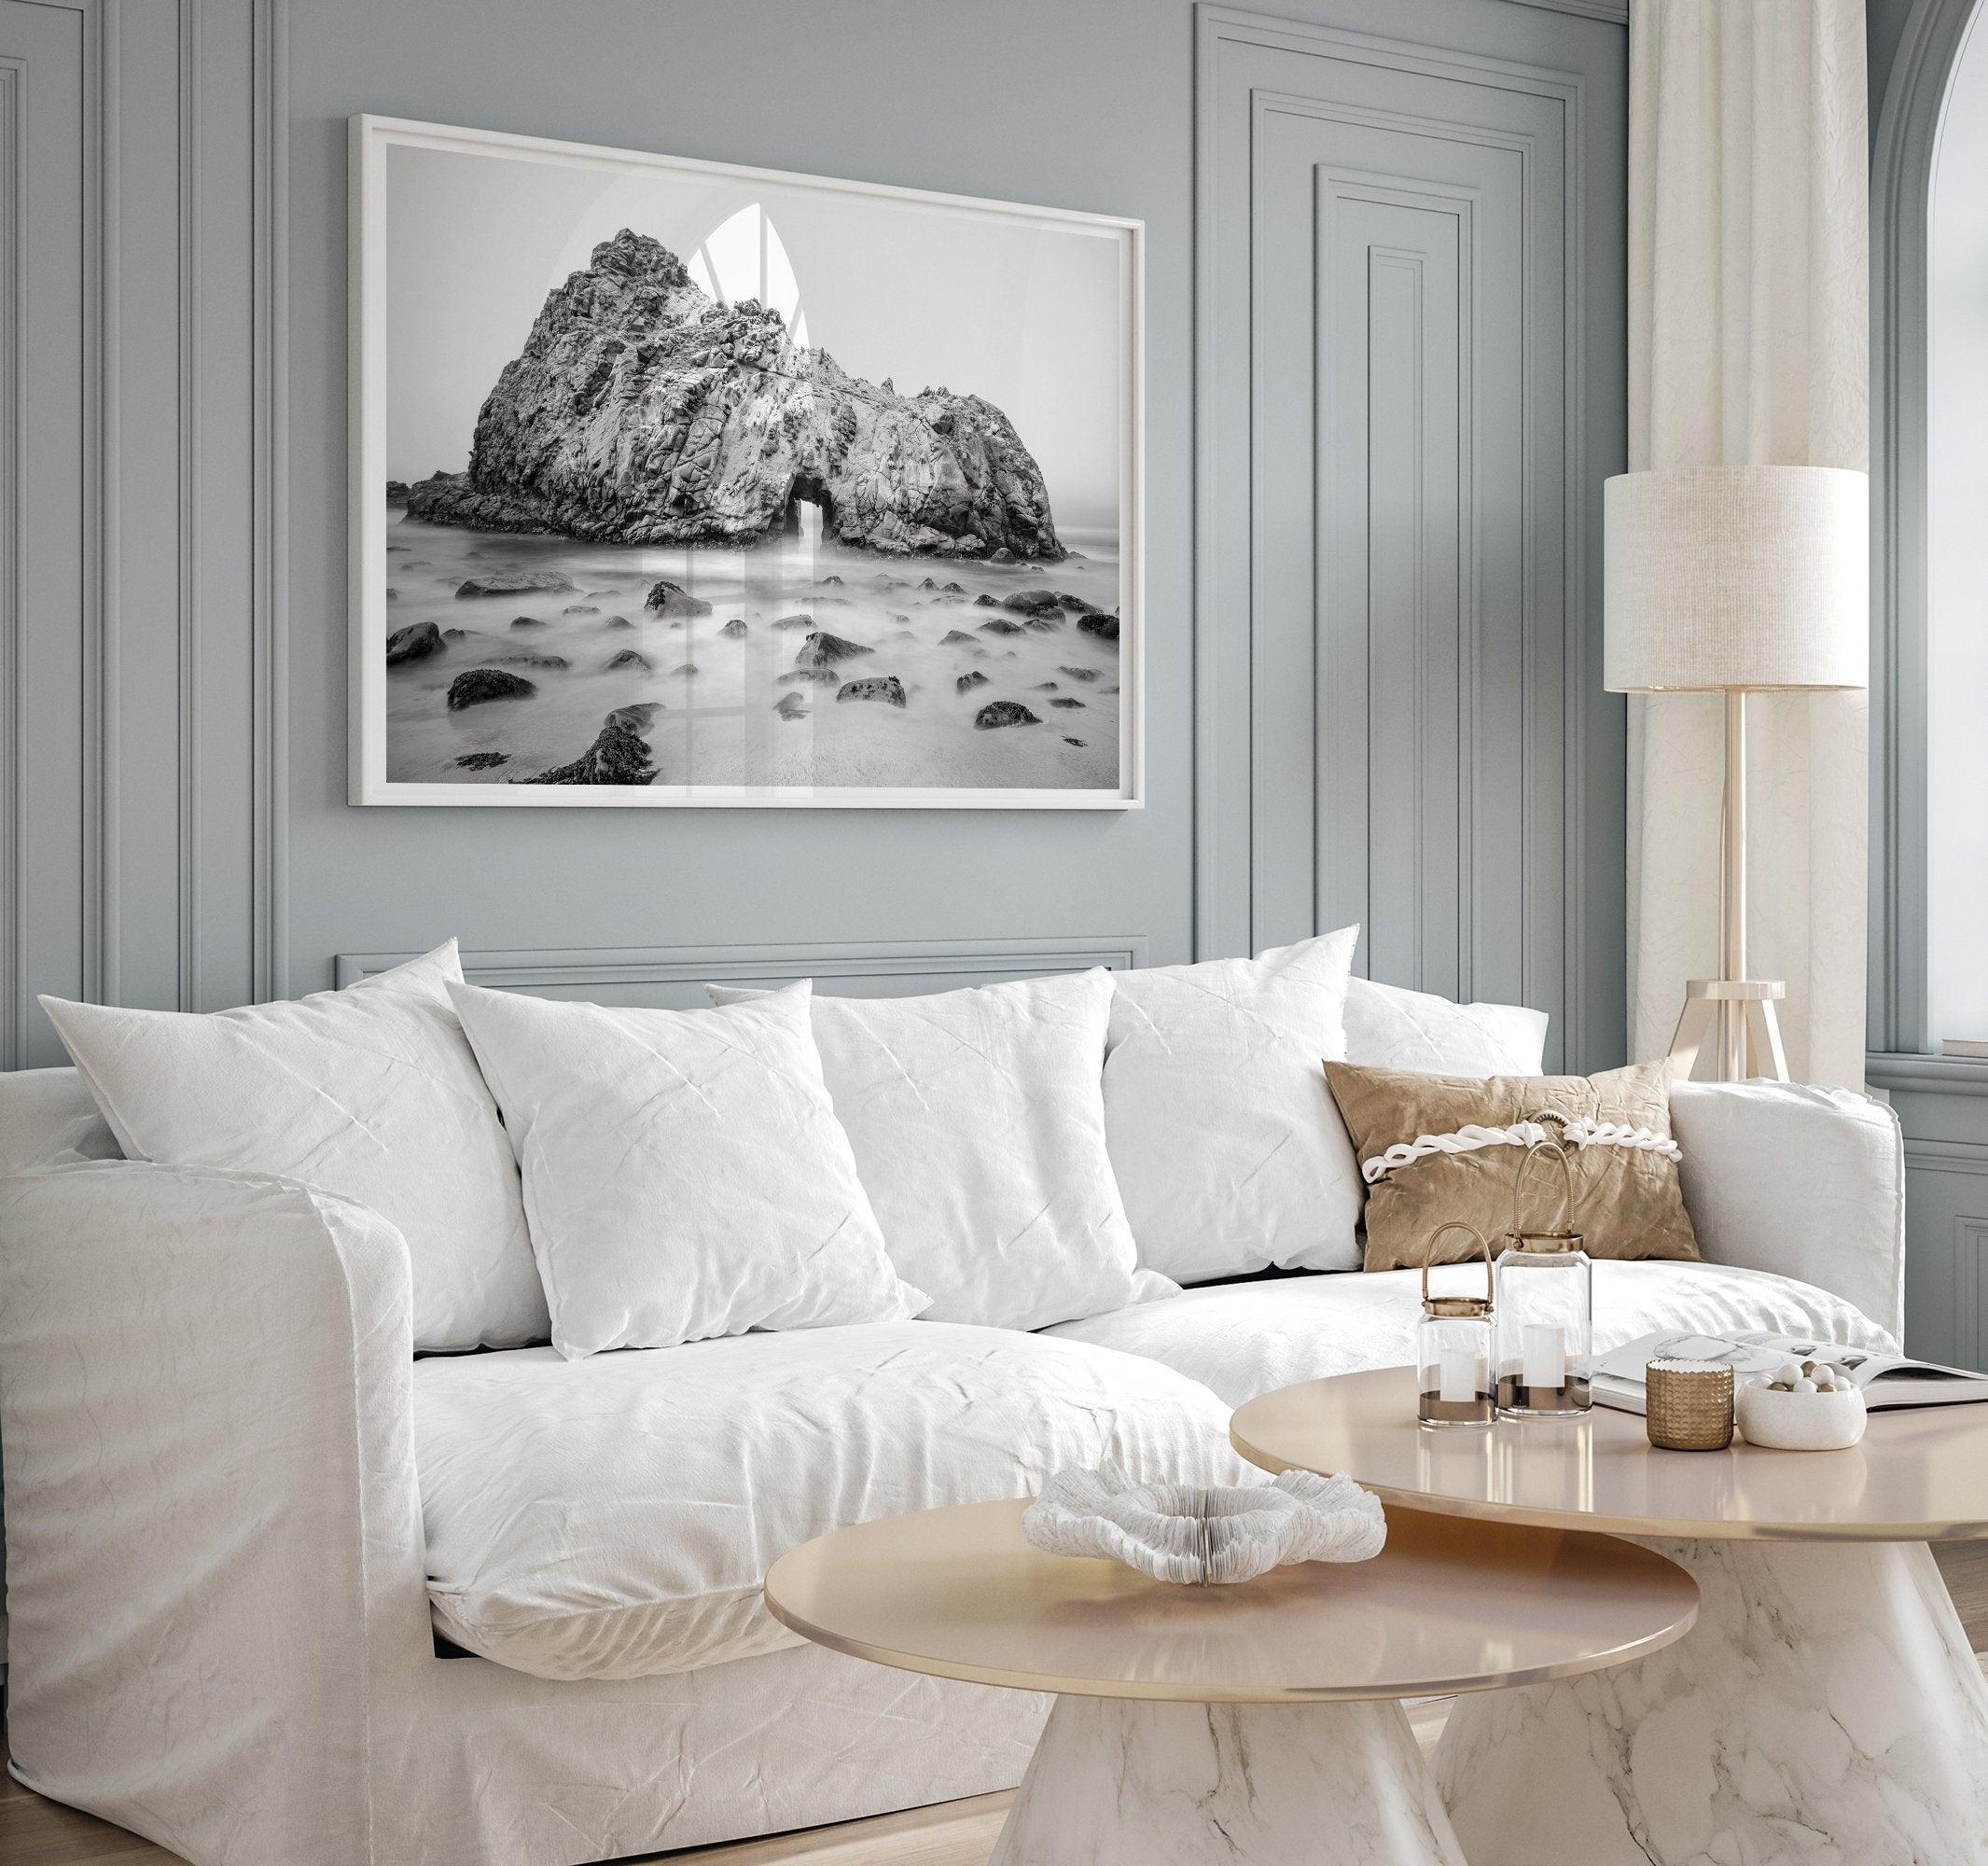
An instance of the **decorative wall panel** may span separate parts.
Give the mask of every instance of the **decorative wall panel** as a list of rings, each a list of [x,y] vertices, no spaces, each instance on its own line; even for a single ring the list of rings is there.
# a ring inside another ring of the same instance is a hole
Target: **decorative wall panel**
[[[958,941],[963,930],[1046,952],[1075,928],[1077,962],[1137,926],[1159,962],[1239,952],[1355,910],[1374,924],[1374,968],[1411,981],[1536,999],[1572,1032],[1568,1054],[1605,1061],[1620,1024],[1620,724],[1592,685],[1592,489],[1620,453],[1620,0],[1288,0],[1312,21],[1279,25],[1175,0],[1005,0],[1010,30],[990,40],[966,8],[906,35],[897,0],[847,0],[830,32],[806,0],[765,0],[753,28],[719,0],[679,6],[659,36],[651,0],[589,0],[590,43],[533,1],[0,0],[0,387],[16,443],[0,470],[0,658],[8,685],[0,711],[0,1066],[57,1060],[36,990],[199,1009],[328,984],[337,954],[411,950],[454,931],[481,952],[819,950],[953,952],[960,979],[1012,968]],[[664,813],[669,823],[468,824],[456,813],[348,809],[344,701],[346,117],[367,109],[1130,216],[1147,225],[1148,808],[1133,818],[990,812],[968,827],[920,814]],[[1002,136],[982,134],[932,78],[966,62],[1008,100]],[[1146,101],[1106,138],[1071,137],[1105,89]],[[1321,444],[1314,383],[1366,411]],[[756,65],[748,109],[730,80],[770,37],[807,54]],[[1252,250],[1272,294],[1251,318]]]
[[[0,644],[7,676],[0,829],[7,903],[0,920],[0,1067],[58,1061],[60,1049],[32,1000],[36,991],[195,1010],[267,995],[278,968],[273,852],[282,811],[269,756],[278,704],[271,677],[281,606],[268,547],[282,481],[268,469],[283,397],[268,356],[277,318],[275,113],[282,109],[276,0],[0,0],[0,132],[7,185],[0,193],[0,391],[13,444],[0,475],[7,572],[0,591]]]
[[[1242,951],[1361,920],[1369,975],[1453,996],[1518,999],[1551,1012],[1555,1060],[1588,1066],[1620,1057],[1622,1034],[1622,710],[1599,689],[1599,481],[1621,466],[1623,35],[1606,21],[1545,21],[1536,9],[1419,0],[1388,12],[1388,39],[1203,7],[1200,36],[1199,931],[1202,950]]]
[[[770,987],[810,977],[823,993],[849,996],[910,996],[1104,967],[1120,970],[1148,964],[1147,941],[1141,935],[1059,941],[987,940],[941,942],[887,941],[862,944],[740,944],[711,948],[574,949],[509,952],[465,950],[461,956],[466,979],[483,986],[619,1004],[699,1009],[709,1005],[703,983]],[[415,956],[411,952],[339,954],[335,981],[341,986]]]

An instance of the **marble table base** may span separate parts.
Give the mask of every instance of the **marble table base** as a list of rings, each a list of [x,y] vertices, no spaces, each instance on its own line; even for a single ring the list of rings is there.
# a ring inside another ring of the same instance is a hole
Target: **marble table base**
[[[1470,1866],[1533,1866],[1567,1860],[1590,1866],[1974,1866],[1988,1859],[1988,1688],[1925,1545],[1648,1541],[1688,1569],[1702,1586],[1701,1618],[1685,1638],[1647,1659],[1573,1680],[1459,1699],[1435,1757],[1435,1777]]]
[[[990,1866],[1195,1866],[1216,1861],[1251,1866],[1466,1866],[1405,1717],[1397,1702],[1204,1704],[1062,1696],[1057,1700],[1014,1803]]]

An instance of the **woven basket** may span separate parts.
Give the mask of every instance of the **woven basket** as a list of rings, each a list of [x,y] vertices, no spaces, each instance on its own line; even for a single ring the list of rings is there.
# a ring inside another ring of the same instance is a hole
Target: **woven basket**
[[[1731,1365],[1679,1358],[1659,1358],[1647,1363],[1647,1401],[1646,1421],[1648,1442],[1659,1448],[1685,1451],[1724,1450],[1732,1442],[1734,1413],[1734,1377]]]

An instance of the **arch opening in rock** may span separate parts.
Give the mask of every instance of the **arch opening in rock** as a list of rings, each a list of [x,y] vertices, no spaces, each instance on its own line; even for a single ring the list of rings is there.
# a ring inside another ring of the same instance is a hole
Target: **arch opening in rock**
[[[825,483],[814,475],[798,474],[791,480],[781,529],[787,535],[813,543],[834,538],[835,503],[833,494]]]

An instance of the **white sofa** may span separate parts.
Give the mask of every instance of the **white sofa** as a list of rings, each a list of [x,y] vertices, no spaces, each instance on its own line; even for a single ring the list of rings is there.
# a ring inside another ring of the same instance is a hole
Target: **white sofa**
[[[0,1076],[0,1372],[7,1538],[12,1771],[30,1787],[143,1832],[202,1866],[557,1866],[822,1823],[1004,1788],[1018,1781],[1046,1706],[1036,1698],[886,1671],[795,1641],[758,1605],[759,1574],[781,1550],[839,1523],[949,1501],[1028,1491],[1050,1465],[1102,1455],[1204,1482],[1236,1470],[1225,1429],[1233,1404],[1289,1380],[1405,1359],[1417,1297],[1410,1273],[1287,1275],[1208,1287],[1031,1334],[923,1320],[733,1338],[567,1362],[548,1348],[415,1358],[400,1234],[364,1207],[259,1175],[124,1163],[73,1070]],[[1876,1345],[1900,1322],[1903,1169],[1889,1110],[1844,1093],[1759,1085],[1678,1088],[1672,1107],[1690,1212],[1707,1261],[1597,1264],[1598,1346],[1673,1324],[1807,1329]]]

